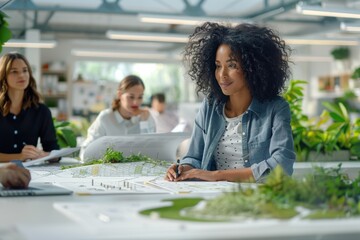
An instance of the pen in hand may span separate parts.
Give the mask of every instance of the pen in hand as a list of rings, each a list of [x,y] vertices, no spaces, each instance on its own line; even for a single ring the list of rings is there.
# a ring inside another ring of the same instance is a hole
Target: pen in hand
[[[177,178],[178,178],[180,174],[179,171],[180,160],[178,158],[177,160],[175,169],[176,177]]]

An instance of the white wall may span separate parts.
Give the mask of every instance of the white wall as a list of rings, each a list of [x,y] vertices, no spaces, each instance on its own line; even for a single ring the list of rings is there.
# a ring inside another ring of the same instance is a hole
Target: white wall
[[[317,81],[319,76],[323,76],[335,74],[339,73],[344,71],[339,69],[336,63],[333,59],[331,62],[296,62],[292,67],[292,79],[305,80],[309,82],[307,87],[305,88],[305,92],[303,108],[304,112],[310,116],[315,116],[320,114],[323,108],[321,103],[324,101],[330,101],[334,98],[329,93],[328,97],[324,96],[320,97],[315,95],[318,88]],[[321,46],[316,45],[312,46],[304,46],[294,47],[293,55],[309,56],[313,56],[332,57],[331,52],[336,46]],[[359,47],[355,46],[353,47],[349,47],[351,53],[349,70],[344,70],[351,73],[354,69],[360,65],[359,51]]]

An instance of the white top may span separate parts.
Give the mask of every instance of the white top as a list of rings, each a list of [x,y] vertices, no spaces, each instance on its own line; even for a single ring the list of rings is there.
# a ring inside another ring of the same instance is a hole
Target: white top
[[[93,141],[103,136],[115,136],[131,134],[150,133],[155,133],[156,129],[155,122],[150,113],[149,118],[145,121],[140,121],[140,116],[133,117],[129,120],[123,118],[118,111],[114,111],[111,109],[106,109],[101,111],[95,120],[89,128],[87,133],[87,137],[83,143],[81,151],[82,153],[88,145]],[[82,156],[81,152],[79,156]]]
[[[169,111],[165,111],[162,113],[160,113],[155,110],[150,108],[149,111],[154,119],[155,120],[156,128],[156,132],[159,133],[163,133],[170,132],[178,125],[179,121],[178,117],[173,113]]]
[[[220,140],[215,151],[214,155],[216,163],[217,169],[221,170],[243,168],[244,164],[242,146],[242,120],[243,114],[239,116],[232,118],[227,118],[224,112],[226,123],[226,127],[225,131]]]

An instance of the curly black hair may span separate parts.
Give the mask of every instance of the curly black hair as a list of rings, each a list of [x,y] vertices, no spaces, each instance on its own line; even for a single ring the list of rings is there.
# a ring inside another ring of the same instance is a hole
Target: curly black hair
[[[209,98],[214,97],[221,101],[226,101],[228,97],[223,94],[215,78],[215,69],[216,51],[221,44],[225,44],[229,46],[233,56],[239,62],[241,66],[252,96],[260,101],[270,100],[279,95],[284,90],[286,80],[290,77],[289,60],[291,49],[285,43],[273,30],[268,28],[246,23],[238,25],[234,27],[223,25],[216,23],[206,22],[203,25],[196,27],[194,32],[190,35],[188,44],[186,45],[184,55],[184,61],[189,67],[188,73],[190,77],[197,85],[197,93],[202,92]]]

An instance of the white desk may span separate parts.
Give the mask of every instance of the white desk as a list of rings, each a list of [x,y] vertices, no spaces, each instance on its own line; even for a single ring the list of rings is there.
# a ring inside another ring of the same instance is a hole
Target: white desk
[[[331,220],[315,221],[303,221],[251,220],[239,222],[211,223],[200,223],[148,218],[138,215],[134,212],[127,215],[120,215],[108,222],[100,221],[98,217],[89,215],[86,219],[76,219],[76,216],[69,216],[54,208],[54,204],[62,204],[66,203],[73,206],[90,206],[89,212],[95,209],[129,209],[141,204],[158,203],[165,199],[177,197],[196,196],[210,197],[210,194],[194,194],[182,195],[160,194],[133,194],[131,195],[115,195],[81,196],[76,195],[64,196],[26,197],[0,198],[0,239],[266,239],[353,239],[360,240],[360,219]]]
[[[344,161],[342,162],[295,162],[294,165],[294,171],[293,176],[296,177],[301,177],[305,175],[314,171],[314,166],[317,166],[325,168],[337,168],[340,163],[341,165],[341,170],[345,173],[352,179],[356,178],[360,173],[360,161]]]

